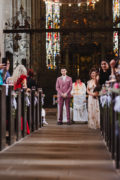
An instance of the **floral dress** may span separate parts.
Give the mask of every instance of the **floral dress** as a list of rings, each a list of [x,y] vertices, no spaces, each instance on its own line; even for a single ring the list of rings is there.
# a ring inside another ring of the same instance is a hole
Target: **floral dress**
[[[100,128],[100,113],[99,102],[98,97],[94,97],[90,95],[88,95],[88,127],[94,129]],[[89,80],[91,81],[88,81],[87,87],[91,93],[92,91],[93,93],[95,86],[96,88],[96,86],[93,80]]]

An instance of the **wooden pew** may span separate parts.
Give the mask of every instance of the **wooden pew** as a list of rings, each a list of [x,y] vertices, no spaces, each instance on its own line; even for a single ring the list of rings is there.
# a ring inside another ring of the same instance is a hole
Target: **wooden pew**
[[[25,89],[17,89],[19,90],[15,92],[13,89],[13,86],[9,86],[8,90],[8,94],[6,97],[6,87],[4,86],[0,86],[0,150],[3,150],[6,146],[8,142],[8,145],[11,145],[15,143],[15,141],[19,141],[20,139],[25,137],[27,135],[26,126],[26,122],[28,122],[30,131],[30,133],[33,131],[37,130],[42,127],[42,112],[41,114],[42,108],[42,89],[38,89],[36,94],[35,88],[34,90],[33,88],[29,93],[25,91],[27,90]],[[29,104],[28,106],[27,102],[26,98],[29,98]],[[35,98],[37,98],[36,104],[35,102]],[[21,124],[23,125],[23,129],[21,128]],[[6,142],[6,138],[7,136],[7,140]],[[21,122],[22,120],[22,124]]]
[[[6,87],[4,86],[0,86],[0,150],[3,150],[6,146]]]

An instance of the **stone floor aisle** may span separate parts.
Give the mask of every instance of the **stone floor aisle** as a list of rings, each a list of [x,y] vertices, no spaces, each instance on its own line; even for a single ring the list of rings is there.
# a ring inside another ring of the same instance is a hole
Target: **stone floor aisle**
[[[43,128],[29,136],[17,144],[5,151],[0,154],[0,180],[120,180],[120,176],[118,174],[115,169],[109,153],[107,151],[99,131],[87,129],[87,125],[70,125],[72,126],[65,125],[61,126],[57,126],[55,117],[50,116],[48,120],[49,125]]]

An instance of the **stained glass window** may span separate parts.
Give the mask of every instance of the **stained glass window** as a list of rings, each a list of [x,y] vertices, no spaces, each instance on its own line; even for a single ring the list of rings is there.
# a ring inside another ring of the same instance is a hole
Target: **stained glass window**
[[[118,31],[115,31],[113,34],[113,45],[114,43],[113,49],[115,56],[118,56]]]
[[[119,19],[120,13],[120,0],[113,0],[113,22],[117,21],[118,17]],[[120,26],[119,24],[118,26]]]
[[[120,16],[120,0],[113,0],[113,22],[116,22],[117,24],[117,21]],[[119,45],[118,41],[119,37],[118,31],[114,31],[116,32],[113,32],[113,49],[115,56],[118,56],[119,52]],[[120,25],[120,24],[118,24],[115,26],[113,27],[118,27],[119,29]]]
[[[46,35],[46,62],[48,69],[56,69],[56,63],[57,65],[56,58],[57,60],[56,56],[60,54],[60,33],[58,32],[47,32]],[[58,3],[46,3],[46,29],[59,29],[60,27],[60,7]]]

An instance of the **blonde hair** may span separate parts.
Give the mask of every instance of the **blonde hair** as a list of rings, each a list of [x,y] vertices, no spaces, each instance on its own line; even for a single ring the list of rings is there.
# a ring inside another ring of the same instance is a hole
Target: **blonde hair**
[[[14,71],[12,77],[13,83],[16,83],[18,79],[19,79],[21,75],[26,75],[27,77],[27,70],[24,65],[18,65]]]

